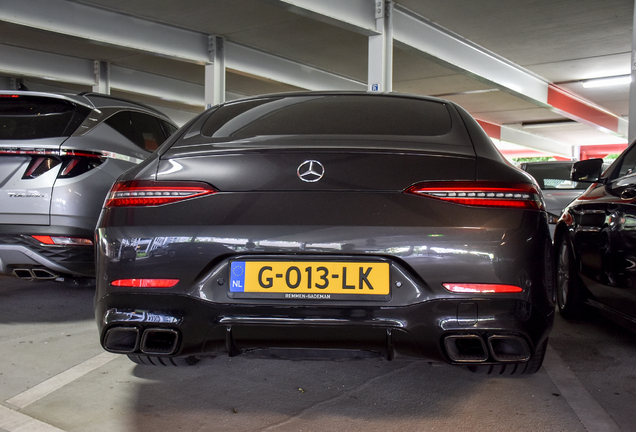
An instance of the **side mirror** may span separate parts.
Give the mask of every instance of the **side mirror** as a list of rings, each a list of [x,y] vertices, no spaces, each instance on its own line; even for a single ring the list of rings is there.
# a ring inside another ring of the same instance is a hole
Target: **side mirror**
[[[599,181],[601,177],[603,164],[603,159],[589,159],[574,163],[572,167],[571,176],[572,180],[576,181],[593,183]]]

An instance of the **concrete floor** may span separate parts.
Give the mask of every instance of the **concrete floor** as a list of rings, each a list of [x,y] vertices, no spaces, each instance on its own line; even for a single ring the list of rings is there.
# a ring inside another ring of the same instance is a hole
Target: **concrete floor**
[[[228,431],[368,431],[518,431],[636,431],[636,335],[597,316],[576,324],[557,318],[543,370],[529,377],[501,378],[473,374],[464,368],[403,359],[393,361],[369,360],[335,362],[274,360],[220,357],[189,368],[160,368],[136,366],[125,357],[106,353],[100,348],[92,310],[92,290],[49,282],[33,283],[0,276],[0,432],[57,432]]]

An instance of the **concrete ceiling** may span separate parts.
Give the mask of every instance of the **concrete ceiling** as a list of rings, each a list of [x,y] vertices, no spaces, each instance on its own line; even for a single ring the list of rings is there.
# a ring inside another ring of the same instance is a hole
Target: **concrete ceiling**
[[[95,60],[110,62],[113,75],[130,81],[131,85],[112,86],[111,93],[162,107],[179,122],[204,108],[195,95],[204,88],[204,60],[178,46],[182,34],[188,44],[211,35],[223,36],[235,52],[250,50],[276,62],[275,71],[267,71],[269,63],[250,60],[245,68],[240,61],[227,62],[226,87],[228,98],[309,88],[312,76],[338,79],[351,89],[367,88],[369,37],[375,31],[357,21],[368,2],[372,22],[374,0],[323,0],[324,10],[312,9],[310,0],[50,0],[0,0],[0,88],[6,88],[16,77],[35,90],[54,88],[82,91],[91,90],[91,82],[74,72]],[[394,8],[441,28],[460,43],[478,48],[481,56],[492,56],[531,78],[568,92],[574,99],[626,120],[629,106],[629,84],[611,88],[583,89],[582,80],[630,74],[634,0],[395,0]],[[392,91],[439,96],[459,103],[478,119],[502,128],[501,139],[533,146],[549,153],[551,143],[557,148],[576,146],[627,144],[625,127],[609,131],[564,112],[551,105],[507,88],[480,74],[397,39],[393,47]],[[286,78],[285,61],[309,76],[299,81]],[[134,82],[155,81],[166,93],[135,89]],[[194,94],[191,98],[171,96],[167,88],[178,84],[177,95]],[[330,3],[336,12],[330,14]],[[50,64],[58,64],[53,72]]]

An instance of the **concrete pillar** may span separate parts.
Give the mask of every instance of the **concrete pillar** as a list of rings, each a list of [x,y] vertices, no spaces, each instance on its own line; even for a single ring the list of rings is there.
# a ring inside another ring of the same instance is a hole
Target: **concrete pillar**
[[[204,99],[206,109],[214,105],[225,102],[225,85],[226,81],[225,60],[225,38],[218,36],[211,35],[209,38],[209,62],[205,66],[205,82]]]
[[[95,92],[110,95],[110,63],[96,60],[94,61],[94,65],[95,83],[92,88],[92,91]]]
[[[373,92],[392,92],[393,43],[393,26],[392,22],[393,8],[393,3],[389,0],[374,0],[374,4],[376,23],[376,30],[380,33],[376,35],[369,36],[368,70],[368,91]]]
[[[629,113],[628,136],[628,142],[630,143],[636,139],[636,0],[635,2],[633,22],[634,24],[632,34],[632,45],[631,68],[631,78],[629,102]]]

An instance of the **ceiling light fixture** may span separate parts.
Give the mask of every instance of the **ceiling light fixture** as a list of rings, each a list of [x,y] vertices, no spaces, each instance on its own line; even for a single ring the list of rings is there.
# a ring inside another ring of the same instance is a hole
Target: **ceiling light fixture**
[[[591,88],[613,86],[627,84],[631,83],[631,75],[622,75],[624,76],[619,76],[587,80],[582,82],[583,88]]]

